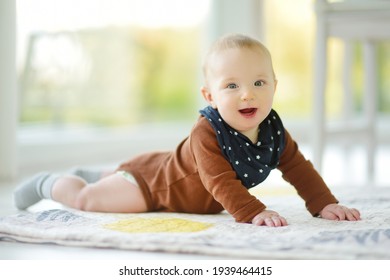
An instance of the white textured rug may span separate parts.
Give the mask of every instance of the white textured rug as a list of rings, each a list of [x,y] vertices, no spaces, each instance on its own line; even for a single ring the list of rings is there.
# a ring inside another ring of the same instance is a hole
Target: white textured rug
[[[214,215],[198,215],[167,213],[125,214],[111,214],[89,213],[65,209],[55,209],[37,212],[21,212],[15,215],[0,218],[0,242],[15,241],[33,243],[52,243],[67,246],[81,246],[135,250],[229,256],[233,258],[278,259],[390,259],[390,188],[368,188],[364,189],[353,189],[349,192],[334,192],[343,204],[358,208],[362,214],[362,220],[357,222],[337,222],[311,217],[304,208],[304,203],[298,196],[266,197],[261,199],[272,209],[277,211],[289,221],[288,227],[272,228],[235,223],[231,216],[225,213]]]

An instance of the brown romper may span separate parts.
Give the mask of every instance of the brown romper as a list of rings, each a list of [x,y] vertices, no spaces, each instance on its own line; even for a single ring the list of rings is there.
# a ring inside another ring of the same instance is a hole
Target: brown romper
[[[216,138],[214,130],[206,119],[201,115],[191,131],[190,135],[179,144],[175,151],[169,152],[156,152],[143,154],[121,164],[117,169],[132,173],[143,193],[149,211],[179,212],[199,214],[209,214],[218,213],[225,210],[233,216],[237,222],[250,222],[255,216],[267,207],[254,196],[250,194],[237,177],[236,173],[222,153]],[[321,177],[314,168],[310,161],[306,160],[300,152],[296,143],[285,130],[285,146],[277,168],[281,171],[284,179],[295,187],[299,195],[305,200],[308,211],[315,217],[327,204],[339,202],[332,194]]]

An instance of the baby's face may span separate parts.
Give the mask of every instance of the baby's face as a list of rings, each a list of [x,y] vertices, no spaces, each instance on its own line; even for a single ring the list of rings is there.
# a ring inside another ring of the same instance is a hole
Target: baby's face
[[[208,63],[209,67],[207,74],[207,87],[202,88],[202,93],[204,97],[213,107],[217,109],[224,120],[232,127],[252,140],[256,139],[259,124],[264,120],[271,110],[276,86],[276,81],[273,72],[271,60],[266,53],[259,49],[240,48],[233,48],[225,50],[213,55]]]

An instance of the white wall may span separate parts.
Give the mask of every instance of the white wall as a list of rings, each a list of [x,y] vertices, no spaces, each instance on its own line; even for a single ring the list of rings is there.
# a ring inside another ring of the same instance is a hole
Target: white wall
[[[252,36],[263,41],[263,0],[211,0],[211,8],[209,22],[207,29],[209,40],[213,41],[217,38],[227,33],[242,33],[246,35]]]
[[[14,0],[1,0],[0,3],[0,85],[0,179],[7,179],[15,177],[17,172],[17,143],[16,139],[17,123],[18,116],[17,111],[17,97],[16,74],[16,5]]]

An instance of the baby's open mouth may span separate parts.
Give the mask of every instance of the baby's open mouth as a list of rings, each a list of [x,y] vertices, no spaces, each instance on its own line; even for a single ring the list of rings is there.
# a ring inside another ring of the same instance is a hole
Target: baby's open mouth
[[[250,117],[254,115],[255,115],[256,111],[257,113],[257,108],[247,108],[239,110],[240,114],[241,114],[246,117]]]

